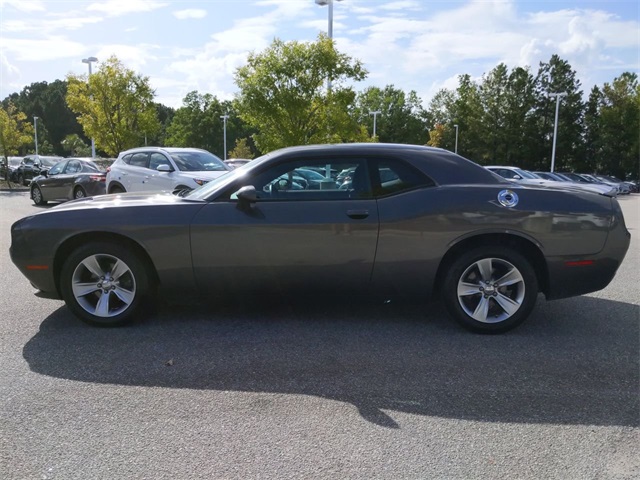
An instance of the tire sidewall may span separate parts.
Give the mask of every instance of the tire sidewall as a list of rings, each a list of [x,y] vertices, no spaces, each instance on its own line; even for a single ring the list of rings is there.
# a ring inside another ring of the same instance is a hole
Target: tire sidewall
[[[536,303],[538,292],[538,283],[536,274],[530,262],[521,254],[507,247],[488,247],[479,247],[463,254],[453,261],[449,268],[444,280],[442,292],[442,298],[447,310],[452,317],[465,328],[478,333],[503,333],[516,327],[526,320]],[[458,300],[457,289],[459,280],[468,267],[483,258],[495,258],[504,260],[510,263],[518,269],[524,280],[525,288],[525,295],[521,305],[516,313],[504,321],[495,323],[484,323],[471,318],[462,308]]]
[[[42,190],[37,186],[39,185],[34,185],[31,190],[31,197],[35,204],[38,205],[42,205],[46,203],[46,202],[43,197]],[[38,201],[35,199],[34,194],[36,190],[40,193],[39,194],[40,200]]]
[[[73,192],[73,198],[75,199],[84,198],[86,197],[86,193],[82,187],[76,187]],[[83,195],[80,197],[76,196],[78,192],[82,192]]]
[[[114,243],[106,242],[93,242],[78,248],[71,253],[61,269],[60,280],[60,288],[63,299],[70,310],[77,316],[86,323],[97,326],[110,327],[123,325],[132,322],[138,313],[141,305],[150,292],[149,276],[147,270],[142,262],[132,251]],[[72,289],[72,277],[77,266],[86,258],[96,254],[103,254],[115,257],[123,261],[129,268],[135,280],[136,290],[134,300],[126,310],[118,315],[106,318],[93,315],[88,312],[77,302]]]

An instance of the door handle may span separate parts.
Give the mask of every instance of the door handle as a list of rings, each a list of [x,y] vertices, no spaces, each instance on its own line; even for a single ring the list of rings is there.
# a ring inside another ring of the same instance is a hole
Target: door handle
[[[360,210],[356,209],[351,209],[346,212],[349,217],[355,219],[364,219],[368,217],[369,215],[369,210],[364,209]]]

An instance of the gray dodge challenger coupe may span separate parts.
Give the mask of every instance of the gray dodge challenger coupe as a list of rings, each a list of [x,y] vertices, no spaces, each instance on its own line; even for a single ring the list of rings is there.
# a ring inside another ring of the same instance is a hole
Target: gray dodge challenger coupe
[[[451,316],[466,328],[483,333],[505,332],[526,320],[540,291],[549,299],[580,295],[607,287],[628,250],[630,239],[618,201],[604,194],[561,188],[514,185],[480,166],[448,151],[429,147],[372,143],[294,147],[272,152],[191,191],[109,195],[72,201],[20,220],[12,226],[11,260],[43,295],[63,299],[72,312],[91,325],[116,326],[133,320],[143,303],[157,295],[168,297],[197,293],[207,297],[258,294],[283,295],[374,294],[383,297],[440,297]],[[316,171],[324,177],[311,187],[295,171]]]

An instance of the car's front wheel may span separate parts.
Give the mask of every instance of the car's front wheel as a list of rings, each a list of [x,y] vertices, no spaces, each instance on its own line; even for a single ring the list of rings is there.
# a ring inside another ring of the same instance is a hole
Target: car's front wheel
[[[46,205],[48,201],[44,199],[41,189],[36,185],[31,189],[31,196],[33,200],[36,205]]]
[[[73,251],[64,264],[61,272],[60,285],[62,295],[67,305],[74,314],[87,323],[99,326],[118,326],[131,322],[143,301],[151,292],[149,274],[143,263],[133,251],[116,244],[104,242],[96,242],[84,245]]]
[[[452,317],[467,329],[481,333],[501,333],[512,329],[519,325],[529,316],[536,302],[538,291],[538,284],[536,274],[530,262],[519,253],[509,248],[488,246],[474,249],[457,257],[450,266],[444,279],[442,294],[445,306]]]

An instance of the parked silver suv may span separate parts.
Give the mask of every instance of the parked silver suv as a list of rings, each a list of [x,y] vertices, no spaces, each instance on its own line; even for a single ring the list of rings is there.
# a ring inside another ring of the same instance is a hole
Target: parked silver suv
[[[232,169],[216,156],[205,150],[192,148],[139,147],[122,152],[108,170],[106,182],[107,193],[166,191],[181,190],[190,190],[202,185],[228,172]]]

